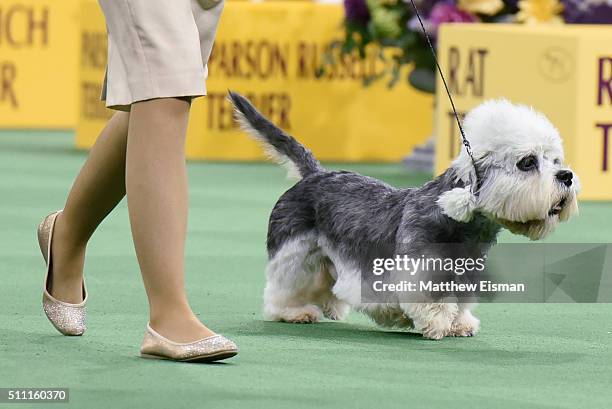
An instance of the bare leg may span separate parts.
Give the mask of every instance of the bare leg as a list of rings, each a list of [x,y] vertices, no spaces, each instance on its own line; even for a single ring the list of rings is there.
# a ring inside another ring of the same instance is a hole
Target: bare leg
[[[53,266],[52,295],[60,300],[71,303],[78,303],[82,301],[82,277],[86,247],[88,240],[102,221],[122,199],[125,195],[125,156],[129,118],[129,114],[124,112],[116,112],[100,135],[90,153],[88,158],[76,179],[69,194],[63,211],[57,218],[53,238],[52,252]]]
[[[184,277],[184,254],[188,206],[187,177],[185,163],[185,137],[190,106],[189,102],[179,99],[167,98],[133,103],[130,117],[126,167],[126,182],[129,212],[133,238],[150,306],[150,325],[158,332],[176,342],[187,342],[214,334],[199,321],[190,308],[185,292]]]

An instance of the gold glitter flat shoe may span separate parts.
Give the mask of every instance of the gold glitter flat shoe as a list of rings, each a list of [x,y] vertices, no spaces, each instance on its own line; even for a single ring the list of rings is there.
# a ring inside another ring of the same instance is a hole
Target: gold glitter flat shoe
[[[226,359],[237,355],[238,349],[235,343],[219,334],[191,342],[187,343],[178,343],[170,340],[164,337],[147,325],[147,329],[145,333],[140,352],[140,356],[144,358],[170,360],[185,362],[211,362]]]
[[[59,332],[65,335],[79,336],[83,334],[86,328],[85,322],[87,294],[83,280],[83,301],[78,304],[73,304],[61,301],[53,297],[48,290],[51,288],[52,276],[51,243],[56,218],[61,212],[61,210],[49,215],[42,221],[37,230],[39,244],[46,266],[46,271],[43,290],[43,309],[48,319]]]

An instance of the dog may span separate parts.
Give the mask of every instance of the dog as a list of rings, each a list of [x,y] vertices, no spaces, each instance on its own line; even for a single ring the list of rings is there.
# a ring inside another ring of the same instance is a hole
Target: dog
[[[564,163],[564,153],[559,132],[544,115],[527,106],[514,104],[506,100],[490,100],[471,110],[465,118],[464,127],[473,152],[471,157],[465,147],[446,171],[421,187],[398,189],[373,178],[351,172],[326,170],[310,151],[259,113],[245,97],[230,91],[229,98],[235,109],[236,118],[244,130],[261,143],[269,156],[289,169],[290,174],[298,177],[299,181],[282,195],[271,212],[267,237],[267,280],[264,292],[264,317],[268,320],[296,323],[314,323],[325,317],[340,321],[353,309],[363,312],[383,327],[411,328],[434,340],[449,336],[470,337],[478,332],[481,322],[471,313],[476,303],[435,300],[428,302],[403,302],[398,298],[379,303],[365,303],[361,301],[363,275],[370,272],[374,255],[394,256],[404,254],[412,245],[432,243],[460,243],[466,248],[495,244],[498,233],[503,228],[536,241],[554,231],[555,226],[577,213],[578,177]]]

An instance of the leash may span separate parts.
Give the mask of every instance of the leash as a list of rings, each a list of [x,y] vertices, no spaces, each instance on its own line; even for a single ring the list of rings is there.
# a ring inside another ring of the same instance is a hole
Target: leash
[[[474,194],[477,195],[480,188],[480,182],[477,169],[476,164],[469,141],[466,136],[460,119],[456,109],[454,101],[446,80],[438,60],[437,54],[423,23],[419,12],[413,0],[410,0],[425,37],[432,53],[436,65],[452,107],[457,124],[459,128],[463,144],[471,160],[475,172],[476,184]]]

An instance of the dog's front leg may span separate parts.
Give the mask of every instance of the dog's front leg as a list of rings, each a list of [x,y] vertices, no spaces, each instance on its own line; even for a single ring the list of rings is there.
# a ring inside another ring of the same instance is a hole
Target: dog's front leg
[[[452,325],[458,313],[458,307],[456,303],[408,303],[406,304],[401,304],[401,307],[409,318],[413,321],[415,330],[422,332],[424,337],[435,340],[439,340],[446,336],[451,335],[451,331]]]
[[[452,324],[450,335],[458,337],[469,337],[474,336],[478,332],[480,325],[479,319],[474,316],[470,311],[478,304],[474,303],[458,303],[458,312]]]

